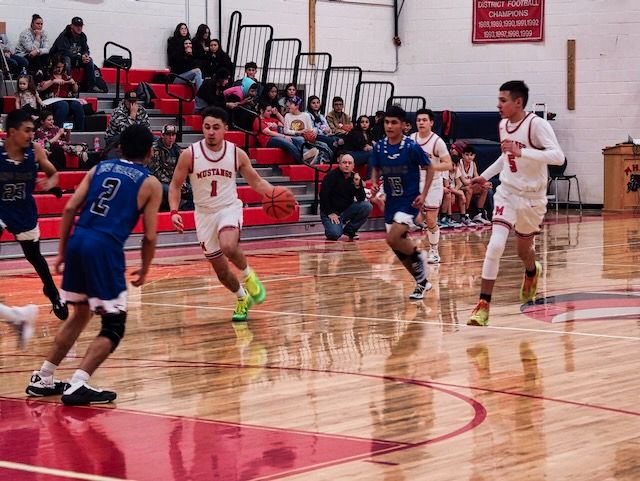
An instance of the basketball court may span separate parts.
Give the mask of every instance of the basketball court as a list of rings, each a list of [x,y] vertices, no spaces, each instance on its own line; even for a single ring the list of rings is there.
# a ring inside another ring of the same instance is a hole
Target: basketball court
[[[536,246],[544,271],[536,304],[522,305],[517,302],[522,269],[510,236],[493,298],[489,327],[466,327],[466,321],[477,300],[482,262],[491,230],[475,229],[444,233],[440,249],[442,263],[429,274],[433,287],[422,302],[408,302],[415,283],[385,244],[382,233],[364,233],[357,242],[329,242],[318,236],[243,243],[246,254],[268,290],[266,302],[251,309],[248,324],[230,322],[235,297],[222,287],[197,247],[160,249],[146,285],[130,291],[127,333],[119,348],[92,377],[92,385],[117,391],[117,402],[100,407],[66,407],[55,398],[28,399],[24,393],[31,371],[39,368],[59,324],[41,293],[41,282],[23,259],[0,262],[4,304],[40,303],[37,334],[25,351],[16,350],[16,337],[6,324],[1,324],[0,480],[60,481],[65,480],[205,481],[218,480],[555,480],[640,480],[640,387],[638,369],[640,346],[640,226],[636,215],[566,215],[551,213]],[[100,324],[96,317],[57,372],[58,379],[71,375]],[[140,254],[129,252],[129,272]]]

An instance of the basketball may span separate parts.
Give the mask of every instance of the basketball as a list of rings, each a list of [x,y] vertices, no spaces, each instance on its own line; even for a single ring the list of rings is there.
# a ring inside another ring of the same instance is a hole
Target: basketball
[[[304,130],[303,135],[305,142],[313,143],[316,141],[317,135],[315,131],[311,130]]]
[[[263,196],[262,203],[262,207],[265,213],[270,217],[274,219],[279,220],[289,217],[294,211],[297,203],[295,197],[289,189],[281,186],[275,186],[272,191],[268,192]]]

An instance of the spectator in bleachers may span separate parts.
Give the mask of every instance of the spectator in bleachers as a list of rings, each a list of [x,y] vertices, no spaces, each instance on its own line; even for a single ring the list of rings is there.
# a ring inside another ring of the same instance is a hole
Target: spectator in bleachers
[[[366,198],[364,181],[359,174],[354,172],[355,165],[353,157],[347,153],[339,158],[338,167],[327,174],[322,183],[322,188],[320,192],[320,215],[325,231],[325,236],[332,241],[338,240],[344,233],[351,241],[358,238],[357,232],[366,221],[372,209],[372,205]]]
[[[16,103],[16,109],[21,109],[26,111],[36,119],[39,117],[41,109],[44,107],[41,99],[38,93],[32,76],[28,75],[20,75],[17,80]]]
[[[342,97],[337,96],[333,98],[332,103],[333,110],[328,113],[326,117],[333,134],[343,138],[349,131],[353,129],[353,125],[350,117],[344,110],[344,101]]]
[[[193,55],[193,45],[191,39],[185,39],[183,42],[183,48],[182,52],[176,51],[174,56],[170,60],[170,67],[171,73],[181,76],[174,79],[174,83],[184,84],[188,82],[195,84],[196,91],[200,88],[203,82],[202,72],[199,67],[198,63]]]
[[[83,68],[84,72],[84,89],[88,92],[102,92],[104,91],[95,85],[95,67],[90,54],[87,37],[83,32],[83,19],[77,16],[72,18],[71,22],[58,37],[51,48],[50,53],[62,56],[67,74],[71,74],[71,67]]]
[[[66,164],[64,152],[64,145],[69,139],[69,132],[63,128],[55,126],[54,122],[53,115],[50,111],[42,110],[40,117],[40,127],[35,131],[34,140],[44,147],[49,159],[57,169],[62,169]]]
[[[402,124],[402,129],[403,135],[408,136],[410,136],[413,131],[414,131],[412,123],[408,120],[404,120]]]
[[[310,116],[305,112],[300,111],[302,104],[302,99],[297,97],[287,99],[287,104],[288,110],[285,116],[284,133],[291,136],[302,137],[306,143],[315,147],[320,151],[317,161],[321,163],[329,162],[333,156],[333,152],[326,143],[318,140]],[[306,139],[305,134],[309,133],[316,135],[316,139],[310,140]]]
[[[163,126],[160,138],[155,141],[152,148],[152,156],[149,162],[148,166],[150,173],[160,181],[163,193],[162,198],[161,210],[165,211],[169,210],[168,194],[171,181],[179,156],[183,149],[176,143],[177,133],[177,129],[175,125],[168,124]],[[194,207],[191,186],[187,181],[182,185],[181,194],[180,210],[193,210]]]
[[[284,96],[279,100],[280,111],[284,116],[287,112],[287,104],[288,100],[297,97],[297,88],[295,84],[289,82],[285,88]]]
[[[256,77],[257,73],[257,65],[255,61],[250,61],[245,64],[245,75],[241,78],[233,82],[233,86],[241,86],[245,82],[251,80],[258,84],[258,96],[261,96],[264,89],[264,87]]]
[[[195,100],[195,113],[199,114],[205,109],[210,106],[214,106],[229,110],[235,106],[235,103],[227,102],[224,95],[224,92],[230,81],[230,72],[224,69],[220,69],[216,73],[214,77],[209,79],[204,80],[202,85],[198,91]]]
[[[371,137],[374,142],[377,142],[383,139],[385,135],[384,128],[384,121],[385,111],[376,111],[373,121],[373,125],[371,127]]]
[[[464,182],[463,190],[466,197],[466,211],[471,212],[472,203],[475,203],[475,208],[476,214],[472,219],[476,224],[487,225],[492,224],[487,218],[485,207],[489,193],[492,188],[491,182],[487,181],[482,185],[482,189],[479,193],[475,193],[470,185],[470,179],[479,176],[475,160],[476,156],[475,150],[472,145],[466,145],[463,150],[462,161],[460,168]]]
[[[274,83],[267,83],[264,89],[260,98],[260,102],[266,103],[272,107],[271,111],[271,115],[279,120],[284,125],[284,118],[280,111],[280,107],[278,99],[278,86]]]
[[[306,149],[303,154],[304,139],[300,136],[288,135],[284,133],[283,125],[277,118],[273,117],[273,111],[278,109],[265,102],[261,102],[259,106],[260,118],[256,120],[254,130],[260,132],[257,137],[259,145],[263,147],[275,148],[279,148],[290,154],[293,159],[298,163],[305,161],[309,162],[320,153],[317,148]]]
[[[202,67],[207,61],[207,55],[209,51],[210,33],[209,27],[205,24],[200,24],[197,29],[196,34],[192,39],[193,47],[193,55],[199,62]]]
[[[114,109],[105,134],[105,142],[107,146],[118,143],[120,135],[124,129],[133,124],[140,124],[150,129],[150,125],[148,113],[144,107],[138,103],[138,98],[136,90],[129,90],[124,95],[124,97],[119,106]]]
[[[215,76],[219,69],[223,69],[229,72],[229,76],[235,70],[232,62],[228,54],[222,50],[219,39],[212,39],[209,43],[209,47],[203,68],[205,77],[211,77]]]
[[[167,55],[170,71],[174,71],[172,64],[173,59],[182,54],[184,50],[184,41],[191,38],[188,27],[185,23],[179,23],[176,27],[172,36],[167,41]]]
[[[5,59],[10,70],[15,76],[21,73],[25,73],[28,65],[28,61],[23,56],[17,55],[15,50],[12,46],[6,34],[2,33],[0,36],[0,49],[5,58]],[[4,60],[0,65],[4,66]]]
[[[78,92],[78,84],[65,71],[65,64],[62,58],[54,56],[49,72],[45,73],[44,79],[38,85],[38,90],[44,103],[53,113],[55,124],[59,127],[63,127],[63,124],[71,114],[75,130],[84,130],[85,115],[83,107],[76,97]]]
[[[29,66],[28,71],[37,78],[44,74],[47,69],[49,58],[49,42],[47,33],[43,30],[43,19],[37,14],[33,14],[30,27],[24,30],[20,33],[18,43],[16,47],[16,54],[21,56],[27,60]]]
[[[367,165],[372,151],[374,143],[371,137],[370,130],[370,121],[367,115],[360,115],[354,127],[344,138],[344,149],[350,153],[354,160],[356,166]]]
[[[253,61],[250,61],[245,64],[244,70],[245,68],[245,77],[247,77],[252,79],[257,82],[259,81],[256,77],[257,73],[257,63]]]
[[[308,98],[307,105],[307,112],[311,118],[313,126],[316,130],[318,140],[325,143],[333,148],[337,148],[338,145],[345,142],[335,136],[331,135],[331,129],[325,116],[321,112],[321,102],[318,96],[313,95]]]

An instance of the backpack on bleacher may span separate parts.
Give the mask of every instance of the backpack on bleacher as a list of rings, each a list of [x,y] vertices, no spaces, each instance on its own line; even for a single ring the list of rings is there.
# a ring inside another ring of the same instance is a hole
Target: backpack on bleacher
[[[151,87],[148,83],[144,82],[140,82],[137,87],[136,91],[137,97],[142,106],[146,108],[153,108],[154,104],[153,99],[157,98]]]

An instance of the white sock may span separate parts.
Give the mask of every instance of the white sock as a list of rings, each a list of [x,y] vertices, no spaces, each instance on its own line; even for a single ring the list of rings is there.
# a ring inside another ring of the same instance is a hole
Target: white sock
[[[55,371],[58,366],[50,362],[45,360],[43,363],[41,368],[39,372],[42,378],[43,377],[52,377]]]
[[[90,376],[86,371],[79,369],[77,369],[74,373],[72,379],[71,378],[71,383],[75,383],[80,382],[88,383]]]
[[[240,287],[235,293],[238,298],[244,298],[247,294],[247,293],[242,285],[240,285]]]
[[[242,279],[245,280],[248,278],[252,271],[251,267],[248,264],[247,266],[242,272]]]
[[[436,229],[432,232],[429,228],[427,234],[428,240],[430,244],[432,250],[433,250],[437,251],[438,249],[439,240],[440,236],[440,230],[436,225]]]

